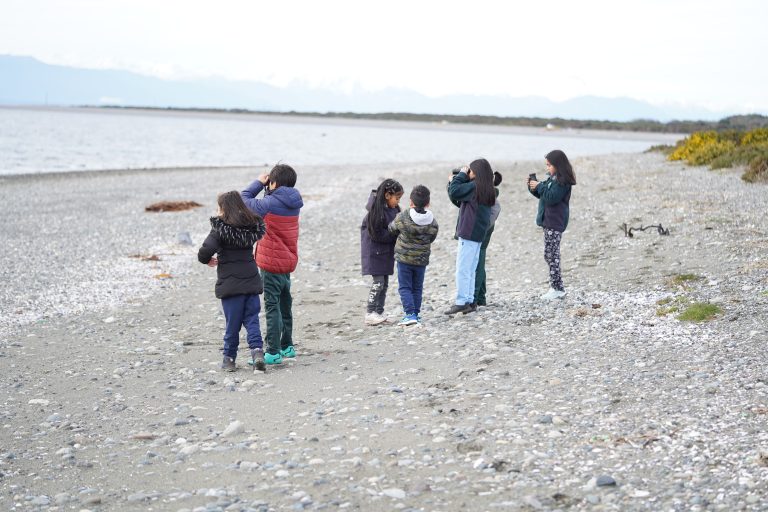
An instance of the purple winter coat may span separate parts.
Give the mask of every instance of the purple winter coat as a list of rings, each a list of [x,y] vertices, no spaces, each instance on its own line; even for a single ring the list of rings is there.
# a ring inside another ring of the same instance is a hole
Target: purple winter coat
[[[364,217],[361,227],[361,259],[362,275],[394,275],[394,248],[398,235],[393,235],[388,231],[388,226],[401,210],[399,206],[395,208],[385,208],[385,220],[373,238],[368,232],[368,214]],[[375,189],[370,195],[366,208],[369,212],[375,198]]]

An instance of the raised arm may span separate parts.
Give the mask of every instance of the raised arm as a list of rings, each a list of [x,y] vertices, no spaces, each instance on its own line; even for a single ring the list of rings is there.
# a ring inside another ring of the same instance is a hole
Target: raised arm
[[[463,170],[454,176],[448,186],[448,195],[450,200],[455,204],[462,202],[470,201],[475,192],[475,183],[471,181],[468,175]]]
[[[264,189],[265,185],[261,179],[257,179],[249,185],[246,189],[241,192],[241,197],[248,208],[252,211],[263,217],[268,213],[270,204],[269,203],[275,199],[268,196],[258,200],[257,195]]]

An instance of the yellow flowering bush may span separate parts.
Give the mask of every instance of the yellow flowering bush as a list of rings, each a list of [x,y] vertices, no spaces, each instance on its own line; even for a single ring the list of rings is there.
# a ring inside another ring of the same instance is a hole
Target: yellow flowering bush
[[[692,165],[706,165],[712,162],[716,158],[728,154],[736,148],[736,144],[731,141],[719,141],[719,140],[702,146],[693,152],[688,159],[688,163]]]
[[[669,157],[670,160],[684,160],[691,165],[703,165],[708,164],[714,159],[735,149],[737,144],[714,131],[708,131],[706,132],[697,132],[682,141],[672,153]]]
[[[703,147],[717,142],[717,132],[713,131],[707,131],[705,132],[695,132],[677,144],[676,149],[668,156],[669,160],[684,160],[688,161],[692,155]]]
[[[768,178],[768,128],[759,128],[745,132],[733,131],[718,132],[712,131],[695,132],[678,143],[668,157],[669,160],[681,160],[691,165],[709,165],[713,169],[732,167],[736,165],[745,165],[749,167],[742,177],[746,181],[752,182]]]
[[[742,136],[740,144],[743,146],[768,144],[768,128],[759,128],[747,132]]]

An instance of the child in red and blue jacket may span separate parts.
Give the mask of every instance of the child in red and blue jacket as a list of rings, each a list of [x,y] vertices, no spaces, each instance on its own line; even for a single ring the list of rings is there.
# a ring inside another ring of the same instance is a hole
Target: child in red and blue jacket
[[[296,269],[298,258],[299,212],[303,205],[301,194],[294,187],[297,177],[295,170],[287,164],[278,164],[267,174],[263,174],[240,193],[248,208],[263,218],[266,224],[266,234],[257,246],[256,262],[262,273],[266,322],[266,336],[267,348],[263,361],[269,365],[282,363],[283,358],[292,358],[296,356],[292,336],[293,319],[292,314],[292,299],[290,291],[290,274]],[[265,197],[258,199],[258,194],[266,188]]]

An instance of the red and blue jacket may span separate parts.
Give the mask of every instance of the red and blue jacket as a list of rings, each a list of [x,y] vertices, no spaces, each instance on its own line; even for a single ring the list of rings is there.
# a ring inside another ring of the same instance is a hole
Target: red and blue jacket
[[[299,191],[292,187],[281,186],[262,198],[257,198],[258,194],[263,190],[264,186],[260,181],[256,180],[240,193],[248,209],[263,217],[266,224],[266,234],[257,246],[256,261],[258,267],[270,273],[283,274],[291,273],[296,269],[298,258],[299,215],[303,202]]]

